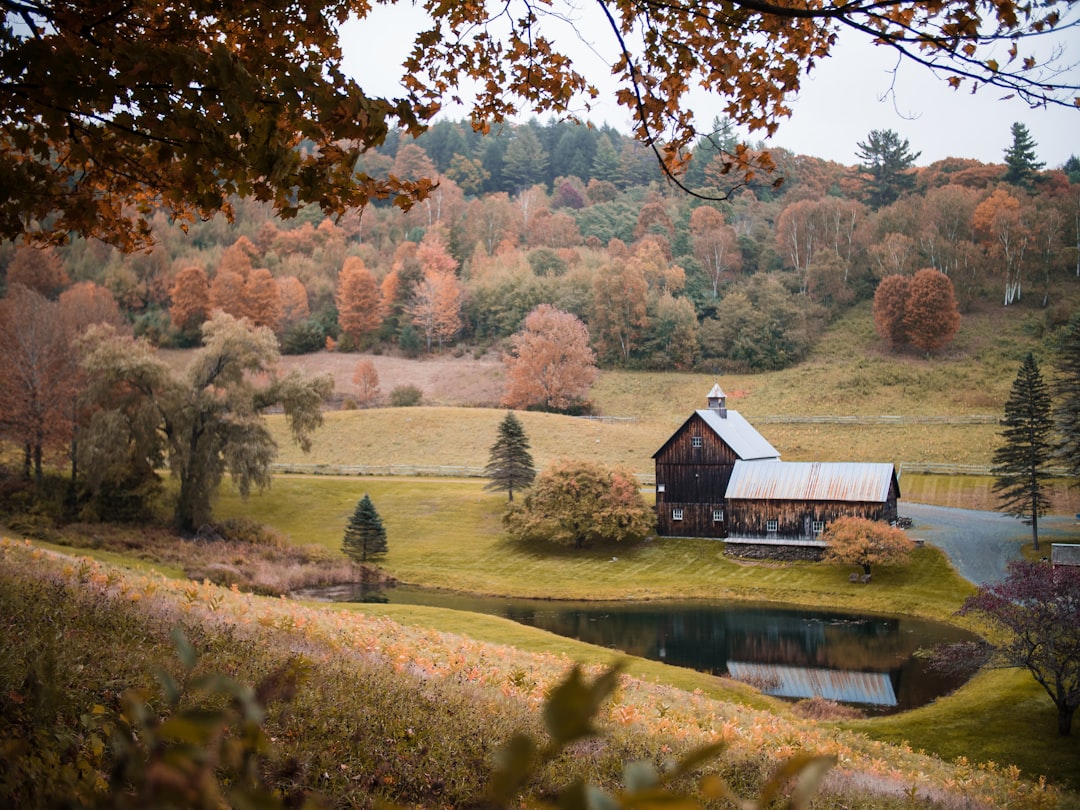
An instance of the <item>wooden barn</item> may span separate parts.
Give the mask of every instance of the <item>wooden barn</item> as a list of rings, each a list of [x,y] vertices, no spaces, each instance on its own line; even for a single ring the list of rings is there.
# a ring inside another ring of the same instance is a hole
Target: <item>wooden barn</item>
[[[696,411],[654,455],[656,474],[656,501],[658,533],[663,536],[711,537],[761,541],[766,545],[798,545],[821,547],[819,536],[830,521],[842,516],[857,516],[889,522],[897,520],[897,501],[901,493],[892,463],[782,462],[777,451],[738,412],[727,409],[724,392],[716,384],[707,396],[708,409]]]
[[[888,463],[837,463],[817,462],[741,463],[735,465],[726,492],[730,535],[747,537],[814,538],[821,534],[827,524],[838,517],[855,516],[892,523],[896,521],[899,489],[893,465]]]
[[[736,411],[727,410],[725,394],[717,383],[707,396],[708,409],[695,411],[654,455],[656,474],[656,503],[659,535],[665,536],[727,537],[728,518],[725,498],[727,486],[736,462],[747,461],[779,463],[779,452]]]

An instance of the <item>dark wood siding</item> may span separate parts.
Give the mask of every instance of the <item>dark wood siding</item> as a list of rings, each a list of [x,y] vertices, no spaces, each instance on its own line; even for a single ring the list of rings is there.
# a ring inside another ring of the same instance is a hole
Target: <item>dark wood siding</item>
[[[657,504],[657,519],[658,533],[662,536],[702,537],[722,538],[727,536],[726,510],[723,501],[716,503],[675,503]],[[724,513],[725,520],[714,521],[714,513],[718,510]],[[682,519],[677,521],[674,517],[675,510],[682,510]]]
[[[855,503],[851,502],[756,500],[733,499],[728,502],[729,512],[725,515],[728,519],[728,530],[733,536],[770,536],[796,538],[812,536],[812,523],[817,520],[826,524],[840,517],[853,516],[889,522],[895,521],[897,514],[896,500],[894,496],[884,503]],[[768,531],[768,520],[777,520],[777,532]]]
[[[670,521],[670,509],[694,504],[706,506],[709,530],[704,536],[723,536],[712,533],[712,508],[723,509],[724,494],[737,456],[698,415],[694,413],[656,455],[657,508],[661,534],[665,534],[663,511],[667,511]],[[677,533],[691,534],[685,524]]]

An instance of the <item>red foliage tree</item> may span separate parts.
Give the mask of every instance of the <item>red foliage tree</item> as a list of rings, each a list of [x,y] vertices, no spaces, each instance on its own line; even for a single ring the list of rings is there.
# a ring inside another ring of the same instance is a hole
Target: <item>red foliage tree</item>
[[[19,284],[13,286],[6,298],[0,300],[0,435],[22,448],[24,456],[24,475],[29,479],[32,468],[38,482],[43,476],[43,456],[48,449],[64,446],[71,438],[73,428],[71,404],[76,394],[77,380],[72,371],[74,365],[74,347],[63,321],[58,303],[49,301],[39,293]]]
[[[977,593],[966,600],[960,611],[961,615],[976,614],[990,621],[1001,633],[995,652],[1002,665],[1027,668],[1053,701],[1058,710],[1058,731],[1060,735],[1070,735],[1073,716],[1080,705],[1080,568],[1016,560],[1009,564],[1007,576],[1003,581],[981,585]]]
[[[71,336],[80,335],[87,327],[97,324],[107,324],[119,330],[125,328],[126,322],[112,294],[106,289],[88,280],[74,285],[61,293],[58,300],[64,325]]]
[[[907,334],[904,319],[907,302],[910,279],[906,276],[895,274],[884,277],[879,284],[874,296],[873,311],[875,327],[878,334],[888,342],[891,348],[898,349],[907,343]]]
[[[541,304],[526,316],[522,330],[511,337],[511,352],[504,359],[506,370],[506,390],[502,400],[503,406],[520,409],[536,406],[558,410],[566,409],[584,397],[597,375],[595,356],[589,345],[589,335],[583,323],[575,316],[547,304]]]
[[[71,283],[61,259],[51,247],[33,247],[24,245],[17,248],[14,257],[7,269],[7,281],[9,285],[19,284],[40,294],[49,299],[55,299],[61,291]]]
[[[932,268],[925,268],[918,271],[909,283],[906,303],[903,316],[903,324],[909,342],[926,353],[939,351],[952,340],[959,328],[961,319],[952,283],[946,275]]]

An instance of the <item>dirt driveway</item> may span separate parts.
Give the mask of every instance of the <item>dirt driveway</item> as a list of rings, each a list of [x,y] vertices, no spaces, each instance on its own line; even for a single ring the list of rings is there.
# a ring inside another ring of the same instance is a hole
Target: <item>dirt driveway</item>
[[[1008,561],[1021,557],[1022,546],[1031,542],[1031,529],[1018,519],[992,512],[978,511],[903,502],[900,513],[913,519],[911,534],[941,549],[947,554],[960,575],[977,585],[1003,579]],[[1080,526],[1074,517],[1050,516],[1039,519],[1040,547],[1048,558],[1052,542],[1080,542]]]

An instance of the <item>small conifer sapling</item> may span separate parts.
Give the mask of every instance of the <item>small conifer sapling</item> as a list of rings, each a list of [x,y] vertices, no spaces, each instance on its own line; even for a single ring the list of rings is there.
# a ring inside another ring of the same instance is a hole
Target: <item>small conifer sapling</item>
[[[346,527],[343,540],[342,551],[354,561],[361,563],[367,562],[369,557],[385,554],[388,550],[386,530],[370,498],[366,493],[358,503]]]

